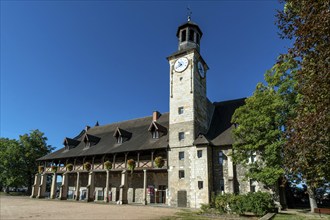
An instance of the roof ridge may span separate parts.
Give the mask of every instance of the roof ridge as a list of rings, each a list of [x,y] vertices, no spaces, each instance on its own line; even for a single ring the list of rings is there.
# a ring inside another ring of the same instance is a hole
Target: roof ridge
[[[244,98],[232,99],[233,100],[228,100],[217,102],[213,102],[214,105],[216,105],[228,103],[240,101],[242,101],[246,99],[246,97],[242,97]]]
[[[113,125],[117,124],[121,124],[127,122],[141,120],[148,118],[152,118],[152,115],[148,116],[147,116],[131,119],[130,119],[122,121],[118,121],[107,124],[96,126],[90,128],[89,131],[95,129],[100,129],[104,127]],[[161,117],[165,115],[170,113],[168,112],[164,112],[166,113],[161,113],[161,114],[160,118]]]

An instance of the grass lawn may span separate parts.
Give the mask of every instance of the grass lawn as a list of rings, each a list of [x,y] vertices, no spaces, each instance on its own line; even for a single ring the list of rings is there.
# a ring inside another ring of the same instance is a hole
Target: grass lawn
[[[234,215],[225,214],[223,215],[211,215],[209,216],[201,214],[200,213],[199,211],[194,211],[187,209],[183,209],[174,216],[161,218],[161,220],[221,220],[229,220],[227,219],[234,220],[238,219],[237,220],[241,219],[248,220],[253,220],[260,219],[257,217],[245,217]]]
[[[315,220],[313,219],[317,220],[321,219],[326,220],[330,220],[330,215],[321,215],[321,216],[317,214],[300,214],[282,213],[278,213],[280,214],[276,214],[276,216],[272,219],[275,220]]]
[[[261,218],[259,217],[247,217],[232,215],[225,215],[227,214],[215,216],[217,215],[213,215],[211,216],[201,215],[199,211],[194,211],[187,209],[183,209],[174,216],[161,218],[161,220],[213,220],[220,220],[220,219],[224,220],[229,219],[234,220],[238,219],[253,220]],[[326,220],[330,220],[330,215],[322,215],[306,213],[280,213],[275,215],[275,217],[271,219],[274,220],[321,220],[319,219]]]

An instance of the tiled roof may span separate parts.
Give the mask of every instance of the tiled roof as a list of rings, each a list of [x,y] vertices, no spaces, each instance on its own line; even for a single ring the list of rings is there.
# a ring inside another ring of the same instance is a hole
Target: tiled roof
[[[75,157],[107,154],[158,149],[166,149],[168,146],[169,113],[165,113],[155,122],[152,121],[152,116],[115,123],[103,126],[96,126],[88,129],[84,129],[78,136],[72,139],[66,138],[66,141],[77,146],[67,151],[63,148],[43,157],[42,157],[37,160],[48,160]],[[213,103],[214,110],[210,126],[207,134],[199,134],[194,143],[195,145],[206,144],[217,146],[229,145],[233,144],[233,139],[231,131],[234,128],[231,122],[231,118],[236,109],[245,103],[245,98],[241,99]],[[131,135],[129,139],[121,144],[118,144],[114,134],[119,132],[122,135]],[[150,131],[153,126],[163,133],[158,139],[153,139]],[[88,148],[86,148],[85,138],[96,143]]]
[[[230,145],[234,143],[231,130],[232,130],[234,126],[231,122],[231,118],[234,113],[236,109],[245,104],[245,98],[240,99],[232,100],[221,102],[217,102],[213,103],[215,107],[215,108],[211,123],[208,133],[204,136],[209,140],[210,140],[213,145],[218,146],[226,145]]]
[[[125,121],[111,124],[103,126],[98,126],[89,128],[86,134],[83,132],[74,139],[80,142],[76,147],[66,151],[64,147],[52,153],[38,159],[39,160],[48,160],[65,158],[96,155],[109,154],[123,152],[140,151],[144,150],[159,149],[166,149],[168,146],[168,132],[157,139],[153,139],[151,134],[148,130],[149,126],[152,121],[152,117],[146,117],[127,121]],[[121,144],[117,144],[116,137],[113,136],[118,127],[122,130],[129,131],[132,135],[130,139],[126,141]],[[157,124],[158,124],[167,129],[168,129],[169,119],[169,113],[165,113],[157,120]],[[86,149],[86,146],[84,142],[85,134],[89,137],[95,137],[99,138],[98,143]]]

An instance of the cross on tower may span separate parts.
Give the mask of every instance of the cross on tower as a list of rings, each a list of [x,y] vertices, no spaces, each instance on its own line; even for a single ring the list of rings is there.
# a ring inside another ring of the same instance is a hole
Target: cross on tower
[[[191,19],[192,12],[189,6],[187,7],[187,11],[188,23]]]

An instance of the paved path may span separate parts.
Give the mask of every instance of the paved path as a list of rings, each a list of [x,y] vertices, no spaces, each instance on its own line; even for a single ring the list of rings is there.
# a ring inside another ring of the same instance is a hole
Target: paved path
[[[101,204],[67,201],[54,201],[46,199],[30,199],[29,197],[9,196],[0,196],[0,220],[11,219],[65,219],[88,219],[92,220],[105,219],[159,219],[165,216],[171,216],[180,211],[177,209],[162,207],[143,206],[135,205],[119,205]]]

